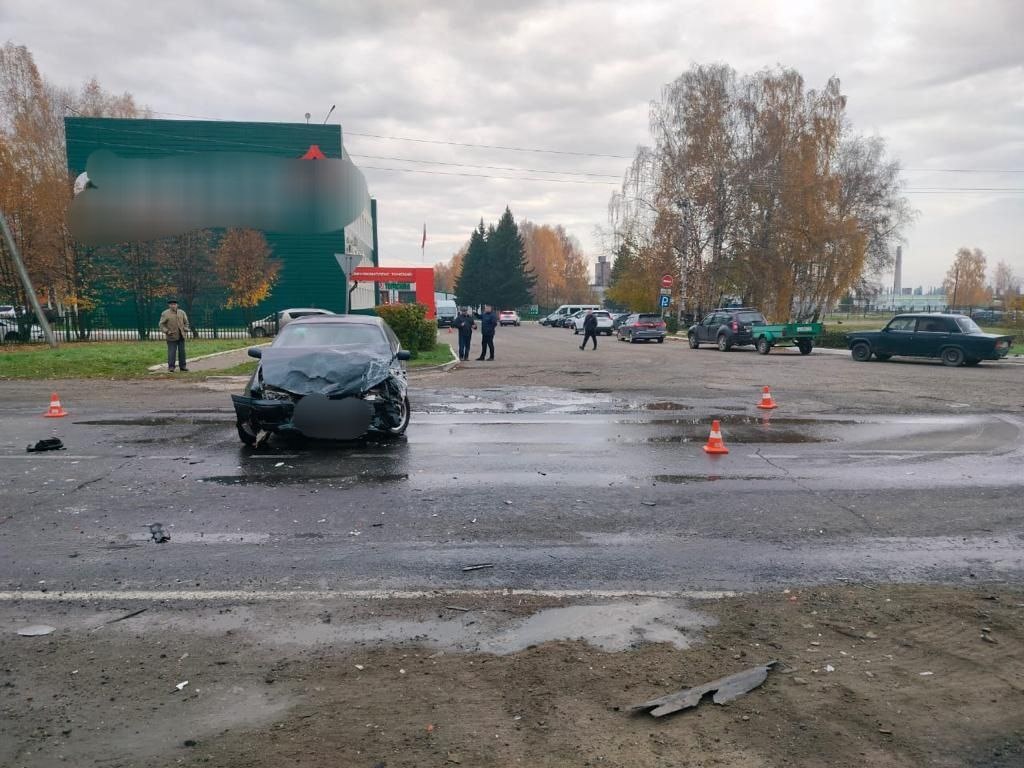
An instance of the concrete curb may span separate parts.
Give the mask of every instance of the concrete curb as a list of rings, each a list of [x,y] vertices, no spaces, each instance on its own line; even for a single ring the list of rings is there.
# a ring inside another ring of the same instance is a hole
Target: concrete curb
[[[449,372],[458,366],[460,362],[454,349],[451,344],[447,344],[449,351],[453,359],[446,363],[440,365],[424,367],[420,367],[409,369],[409,375],[421,372],[427,372],[436,371]]]
[[[262,347],[269,346],[271,342],[267,342],[260,344],[253,344],[245,347],[241,347],[203,355],[197,357],[189,358],[188,362],[193,362],[222,356],[236,353],[243,350],[253,347]],[[152,373],[158,373],[166,370],[166,363],[160,363],[149,367],[146,370]]]

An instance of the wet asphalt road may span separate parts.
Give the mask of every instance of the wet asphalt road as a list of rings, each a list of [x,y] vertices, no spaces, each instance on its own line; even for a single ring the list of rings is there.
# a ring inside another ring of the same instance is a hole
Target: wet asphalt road
[[[666,397],[662,387],[611,390],[507,383],[531,361],[514,359],[534,347],[567,341],[550,330],[522,327],[517,346],[506,342],[493,369],[479,363],[452,374],[415,374],[414,415],[407,439],[338,445],[280,444],[257,454],[239,445],[224,384],[204,390],[180,383],[182,407],[168,408],[167,389],[112,383],[63,396],[73,415],[55,424],[67,452],[27,455],[23,446],[49,434],[55,422],[42,419],[26,385],[2,384],[0,591],[35,591],[384,590],[493,588],[628,591],[741,590],[838,581],[933,581],[971,584],[986,580],[1022,583],[1024,561],[1021,536],[1024,416],[976,407],[926,415],[843,412],[800,392],[800,408],[785,401],[786,383],[776,390],[782,407],[767,415],[729,391],[705,391],[700,397]],[[642,357],[703,355],[671,345],[601,349],[612,368]],[[711,457],[701,450],[711,418],[721,418],[729,456]],[[152,543],[147,526],[159,521],[172,536],[169,543]],[[931,378],[942,367],[910,365],[899,374]],[[846,359],[815,360],[799,361],[850,368]],[[1021,377],[1008,367],[991,373]],[[969,401],[969,390],[947,396]],[[473,387],[473,376],[494,379]]]

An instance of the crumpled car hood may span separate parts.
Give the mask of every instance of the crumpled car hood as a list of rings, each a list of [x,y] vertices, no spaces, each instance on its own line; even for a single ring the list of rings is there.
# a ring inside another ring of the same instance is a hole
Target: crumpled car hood
[[[264,384],[297,395],[321,394],[330,397],[341,397],[361,394],[391,377],[391,359],[387,356],[368,353],[363,349],[349,351],[342,348],[296,349],[271,349],[264,350],[261,365]]]

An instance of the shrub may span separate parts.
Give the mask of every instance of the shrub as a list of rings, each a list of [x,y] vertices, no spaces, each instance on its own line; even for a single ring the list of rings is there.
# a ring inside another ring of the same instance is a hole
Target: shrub
[[[408,350],[415,358],[419,352],[430,350],[435,346],[437,331],[436,322],[426,319],[426,307],[419,304],[389,304],[376,307],[376,312],[392,329],[398,337],[404,349]]]

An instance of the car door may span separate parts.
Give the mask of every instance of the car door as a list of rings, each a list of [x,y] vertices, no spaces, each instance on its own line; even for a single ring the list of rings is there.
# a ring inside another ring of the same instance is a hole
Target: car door
[[[711,313],[705,317],[698,329],[698,337],[701,342],[713,342],[717,340],[717,330],[721,324],[720,317],[720,313]]]
[[[893,355],[915,355],[915,344],[916,316],[893,318],[878,336],[874,350],[876,354]]]
[[[950,330],[947,319],[938,317],[918,317],[914,341],[914,354],[918,356],[938,357],[942,348],[947,344],[950,338]]]

